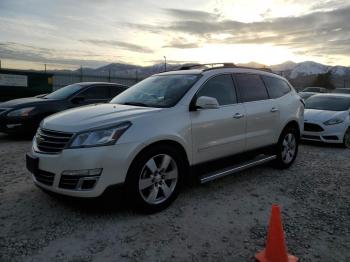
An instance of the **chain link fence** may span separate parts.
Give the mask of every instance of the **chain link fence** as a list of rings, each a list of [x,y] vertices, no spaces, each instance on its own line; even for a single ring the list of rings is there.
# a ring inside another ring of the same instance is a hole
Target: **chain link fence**
[[[79,82],[108,82],[117,83],[129,86],[131,86],[143,79],[127,77],[112,76],[108,75],[79,74],[69,73],[62,73],[54,72],[53,75],[53,81],[52,83],[54,92],[56,90],[67,85]]]

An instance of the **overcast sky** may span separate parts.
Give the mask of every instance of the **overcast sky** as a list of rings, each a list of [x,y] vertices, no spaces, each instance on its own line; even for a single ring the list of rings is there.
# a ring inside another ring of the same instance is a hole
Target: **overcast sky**
[[[199,62],[243,62],[255,61],[269,65],[291,60],[298,62],[308,60],[334,65],[350,65],[350,0],[309,1],[295,0],[180,0],[174,1],[140,0],[0,0],[0,57],[3,67],[41,68],[43,63],[48,63],[50,68],[86,66],[95,67],[114,62],[130,63],[144,65],[161,62],[165,55],[170,62],[194,61]]]

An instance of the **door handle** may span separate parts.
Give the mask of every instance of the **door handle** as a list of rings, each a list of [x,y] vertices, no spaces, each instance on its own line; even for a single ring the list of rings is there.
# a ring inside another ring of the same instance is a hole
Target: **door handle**
[[[244,118],[244,115],[239,113],[235,113],[237,114],[234,114],[233,118],[238,119],[242,118],[243,116]]]
[[[274,107],[269,111],[271,112],[275,112],[280,111],[276,108]]]

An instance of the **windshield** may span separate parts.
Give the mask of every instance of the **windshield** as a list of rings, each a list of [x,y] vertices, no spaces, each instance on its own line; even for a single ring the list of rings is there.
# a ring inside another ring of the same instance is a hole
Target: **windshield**
[[[331,111],[345,111],[349,109],[350,107],[350,96],[349,98],[345,97],[341,97],[321,96],[313,96],[311,97],[305,101],[305,108],[308,109],[324,110]]]
[[[73,85],[69,85],[55,91],[43,97],[43,98],[50,99],[65,99],[67,98],[82,88],[82,86],[78,84],[71,84]]]
[[[175,105],[200,77],[200,75],[190,75],[185,74],[181,75],[163,75],[153,76],[146,79],[142,81],[131,87],[113,99],[110,103],[119,104],[132,105],[150,107],[171,107]]]

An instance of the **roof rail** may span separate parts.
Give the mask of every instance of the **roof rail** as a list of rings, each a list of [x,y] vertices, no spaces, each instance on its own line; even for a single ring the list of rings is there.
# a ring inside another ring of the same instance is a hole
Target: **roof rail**
[[[235,65],[234,63],[229,63],[223,62],[225,63],[215,63],[201,64],[191,63],[182,65],[178,70],[183,70],[198,69],[202,69],[203,71],[207,71],[216,69],[225,68],[239,68],[256,70],[268,72],[276,74],[271,68],[258,68]]]
[[[249,69],[264,71],[273,73],[272,69],[270,68],[265,67],[261,68],[248,67],[244,66],[237,66],[238,68]]]
[[[221,68],[230,68],[235,67],[237,66],[233,63],[209,63],[205,64],[185,64],[180,67],[179,70],[183,70],[198,69],[203,69],[204,71],[212,69]]]

